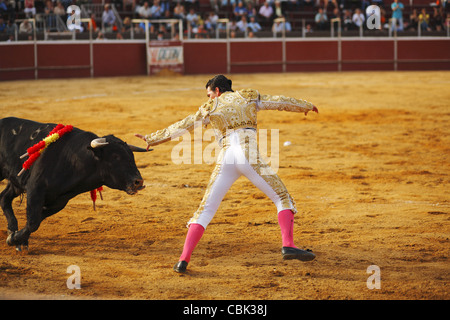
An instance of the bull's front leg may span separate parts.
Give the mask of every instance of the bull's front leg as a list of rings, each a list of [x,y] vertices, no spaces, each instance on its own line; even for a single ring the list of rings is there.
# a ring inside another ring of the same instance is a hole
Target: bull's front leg
[[[2,209],[7,221],[7,225],[8,235],[18,230],[18,224],[12,207],[12,203],[13,199],[21,193],[17,193],[10,181],[6,188],[0,194],[0,206]]]
[[[18,231],[13,232],[8,236],[7,240],[7,244],[12,246],[16,246],[16,250],[21,251],[22,248],[28,250],[28,241],[31,233],[36,231],[39,227],[42,220],[42,214],[44,199],[44,193],[36,190],[32,190],[27,193],[27,220],[26,224],[24,228]]]

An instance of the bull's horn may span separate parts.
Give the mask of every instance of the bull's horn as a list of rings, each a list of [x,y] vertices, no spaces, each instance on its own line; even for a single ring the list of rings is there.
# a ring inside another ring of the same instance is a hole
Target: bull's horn
[[[103,147],[109,144],[110,143],[106,142],[106,138],[98,138],[91,141],[91,147],[94,148],[98,148]]]
[[[127,144],[129,148],[130,148],[132,152],[143,152],[152,151],[153,149],[146,150],[146,149],[135,146],[128,144]]]

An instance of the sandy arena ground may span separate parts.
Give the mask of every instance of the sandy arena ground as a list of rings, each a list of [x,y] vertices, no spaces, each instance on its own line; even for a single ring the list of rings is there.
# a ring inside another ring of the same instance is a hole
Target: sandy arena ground
[[[31,236],[29,252],[20,254],[6,244],[6,220],[0,217],[0,299],[238,299],[290,300],[311,299],[449,299],[450,198],[448,193],[450,178],[450,72],[357,72],[353,73],[307,73],[232,75],[234,89],[252,87],[268,94],[281,94],[313,101],[321,113],[308,115],[271,111],[259,112],[259,129],[279,129],[280,155],[279,174],[296,201],[299,211],[295,224],[295,238],[298,246],[312,250],[318,256],[313,262],[285,261],[280,257],[281,239],[274,205],[245,178],[240,178],[230,190],[194,253],[186,275],[178,275],[171,269],[181,252],[187,230],[185,224],[199,205],[214,164],[174,164],[171,158],[172,149],[180,143],[175,140],[156,147],[151,153],[135,154],[137,165],[145,180],[146,189],[134,196],[106,187],[95,212],[88,192],[77,196],[60,212],[44,221],[38,231]],[[195,111],[206,99],[204,85],[211,75],[0,82],[0,117],[13,116],[44,122],[70,124],[100,135],[113,134],[130,143],[144,147],[146,143],[134,137],[134,133],[146,134],[165,127]],[[69,265],[78,265],[81,271],[81,290],[69,290],[66,285]],[[373,264],[380,268],[381,289],[367,289],[367,268]],[[26,207],[18,197],[13,204],[20,227],[24,226]],[[5,179],[0,185],[0,191],[7,185]],[[291,146],[283,147],[284,141],[291,141]]]

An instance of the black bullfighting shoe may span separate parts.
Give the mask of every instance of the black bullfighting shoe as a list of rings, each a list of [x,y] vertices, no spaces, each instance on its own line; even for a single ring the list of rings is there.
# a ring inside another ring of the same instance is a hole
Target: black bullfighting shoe
[[[179,261],[174,265],[173,270],[178,273],[185,273],[187,268],[188,262],[184,261]]]
[[[295,259],[303,261],[310,261],[314,259],[315,259],[315,254],[309,251],[303,250],[297,248],[289,247],[282,247],[282,255],[284,260],[288,260]]]

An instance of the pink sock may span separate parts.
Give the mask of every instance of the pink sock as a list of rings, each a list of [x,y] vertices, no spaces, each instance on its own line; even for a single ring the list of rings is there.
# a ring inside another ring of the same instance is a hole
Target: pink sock
[[[282,238],[282,246],[285,247],[292,247],[297,248],[294,244],[293,236],[294,218],[294,214],[291,210],[287,209],[283,210],[278,213],[278,221],[280,226]]]
[[[190,262],[191,255],[196,246],[201,238],[204,232],[204,227],[199,224],[190,224],[188,232],[186,238],[184,246],[183,251],[179,259],[179,261],[183,261]]]

